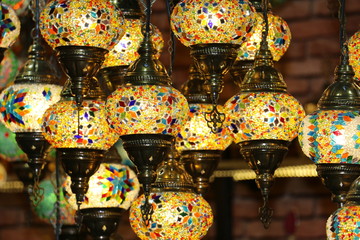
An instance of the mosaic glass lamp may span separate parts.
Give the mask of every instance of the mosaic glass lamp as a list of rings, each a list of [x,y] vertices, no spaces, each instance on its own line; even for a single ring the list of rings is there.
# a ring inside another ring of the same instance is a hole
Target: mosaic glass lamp
[[[346,197],[345,205],[339,208],[333,213],[329,217],[326,224],[326,234],[328,240],[352,240],[360,238],[360,178],[357,178],[351,186],[349,191]]]
[[[20,62],[16,55],[15,54],[11,49],[9,49],[4,53],[4,57],[0,65],[0,89],[3,89],[8,86],[14,81],[17,74],[20,66]]]
[[[20,33],[20,29],[21,25],[20,21],[15,12],[12,8],[7,5],[1,2],[0,7],[0,12],[1,16],[0,25],[0,60],[2,60],[3,59],[5,50],[9,48],[16,40],[18,37]]]
[[[170,79],[164,67],[156,57],[156,49],[153,47],[150,30],[150,24],[147,23],[146,31],[143,31],[144,39],[140,46],[138,52],[140,56],[136,61],[131,64],[124,78],[125,84],[112,93],[107,99],[106,107],[107,109],[107,119],[110,125],[120,136],[125,150],[138,169],[138,178],[143,187],[146,197],[149,193],[151,184],[155,180],[156,168],[163,160],[170,149],[172,141],[180,130],[181,126],[185,123],[189,109],[186,99],[179,91],[172,87]]]
[[[134,172],[127,166],[117,163],[102,163],[96,173],[90,177],[89,183],[90,187],[88,192],[85,197],[78,214],[87,228],[93,239],[110,239],[111,234],[115,232],[120,221],[121,215],[129,208],[131,204],[137,197],[140,189],[140,185]],[[69,176],[65,184],[65,189],[68,200],[73,208],[76,209],[77,207],[76,197],[72,194],[70,185],[71,181]]]
[[[141,10],[137,0],[133,0],[129,1],[125,0],[113,1],[116,6],[120,9],[124,15],[125,23],[125,34],[110,52],[106,55],[105,60],[98,74],[99,81],[106,94],[109,95],[124,83],[124,76],[130,64],[140,57],[139,53],[137,52],[143,39],[142,28],[144,21],[143,22],[144,15]],[[153,31],[152,37],[152,41],[157,51],[156,57],[159,58],[164,42],[160,32],[155,26],[152,26]]]
[[[256,9],[255,17],[256,15],[256,22],[254,26],[253,33],[249,39],[240,45],[237,58],[233,66],[230,70],[234,80],[238,84],[240,84],[244,77],[246,73],[253,65],[256,53],[259,50],[262,36],[262,32],[264,28],[264,20],[262,14],[262,8],[261,1],[257,0],[249,0]],[[284,54],[287,50],[290,44],[291,38],[291,33],[288,24],[280,17],[274,14],[269,10],[268,12],[269,30],[267,38],[268,46],[271,53],[274,61],[278,61]]]
[[[130,211],[130,225],[139,238],[143,240],[154,239],[200,239],[205,236],[213,221],[213,217],[211,207],[204,198],[194,192],[191,178],[177,160],[175,160],[176,156],[170,155],[159,167],[157,171],[157,178],[150,193],[150,202],[153,212],[149,222],[145,222],[142,217],[141,207],[145,202],[145,198],[143,194],[133,202]]]
[[[221,159],[221,153],[231,144],[232,140],[229,129],[225,125],[214,133],[206,120],[207,112],[211,112],[212,106],[210,95],[204,90],[204,79],[193,65],[190,67],[189,80],[182,86],[182,92],[188,101],[190,110],[189,115],[189,119],[182,127],[176,138],[176,148],[181,153],[185,168],[192,177],[196,187],[196,192],[204,194],[209,186],[209,180]],[[225,114],[223,108],[220,104],[217,108],[221,114]]]
[[[57,103],[52,105],[43,115],[43,123],[42,127],[45,139],[56,149],[66,173],[71,176],[72,182],[72,192],[76,194],[78,203],[81,204],[88,189],[88,185],[89,177],[96,172],[99,167],[105,151],[109,149],[118,139],[118,135],[111,129],[106,120],[105,103],[106,98],[97,83],[96,79],[92,79],[91,92],[84,98],[80,105],[76,102],[75,98],[71,93],[70,82],[68,81],[62,93],[62,99]]]
[[[25,12],[26,15],[30,2],[30,0],[3,0],[2,2],[7,5],[11,7],[15,11],[18,16],[22,16]]]
[[[91,78],[95,76],[104,60],[105,54],[115,46],[124,33],[124,21],[121,13],[110,1],[104,0],[87,0],[83,1],[57,0],[52,0],[47,3],[40,16],[40,31],[47,43],[57,51],[58,57],[66,73],[72,81],[71,90],[76,97],[76,101],[79,105],[83,98],[88,94]]]
[[[213,106],[213,110],[209,112],[211,116],[210,122],[212,123],[215,133],[217,128],[222,126],[224,119],[218,111],[216,107],[219,96],[223,88],[223,77],[229,70],[236,58],[238,49],[242,43],[246,41],[251,35],[255,21],[254,10],[247,0],[242,1],[234,0],[222,0],[218,1],[208,0],[182,0],[174,8],[171,15],[171,26],[172,30],[177,37],[185,46],[189,46],[191,55],[194,59],[199,70],[205,77],[205,87],[208,94],[210,94]]]
[[[26,155],[21,149],[18,145],[15,138],[16,134],[11,131],[3,124],[0,124],[0,159],[1,159],[8,162],[19,161],[26,161],[27,159]]]
[[[352,35],[348,41],[349,55],[349,61],[351,66],[352,66],[355,73],[355,78],[358,80],[360,80],[360,31],[357,31],[353,36]]]
[[[15,79],[14,84],[4,89],[0,95],[0,120],[7,128],[16,133],[16,140],[21,149],[27,154],[30,166],[34,171],[36,177],[40,177],[40,172],[45,163],[44,161],[50,146],[43,136],[41,130],[41,123],[42,115],[49,106],[59,101],[62,87],[59,85],[59,81],[56,77],[55,70],[49,63],[46,58],[46,52],[43,46],[43,42],[37,27],[35,27],[32,33],[33,43],[30,47],[28,53],[28,59],[24,65],[19,71]],[[32,8],[35,24],[39,24],[38,18],[39,10]]]
[[[346,44],[345,33],[345,16],[340,13],[340,40],[341,56],[340,63],[335,70],[335,74],[334,81],[324,92],[318,103],[318,110],[306,116],[302,123],[299,138],[300,144],[304,153],[316,164],[318,174],[321,178],[324,184],[332,193],[332,200],[342,206],[351,184],[360,174],[360,140],[359,136],[360,122],[360,89],[355,81],[353,68],[349,63],[348,49]],[[343,0],[340,8],[345,8]]]
[[[273,176],[276,169],[280,165],[288,150],[288,146],[298,133],[298,128],[305,114],[304,110],[298,101],[286,91],[286,85],[281,74],[274,68],[272,55],[270,51],[266,40],[268,25],[266,20],[260,49],[256,55],[253,68],[248,71],[240,87],[240,92],[231,98],[226,102],[225,107],[229,112],[230,129],[234,138],[234,142],[240,146],[240,151],[243,157],[256,174],[256,183],[262,194],[264,205],[260,209],[260,219],[263,223],[265,228],[269,227],[273,210],[268,207],[268,198],[269,192],[274,180]],[[264,19],[267,19],[267,12],[265,9],[264,14]]]

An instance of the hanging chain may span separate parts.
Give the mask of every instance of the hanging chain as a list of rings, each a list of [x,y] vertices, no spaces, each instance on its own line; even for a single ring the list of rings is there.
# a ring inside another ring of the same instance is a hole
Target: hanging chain
[[[174,32],[170,30],[170,37],[168,43],[168,51],[170,54],[170,63],[168,71],[169,76],[171,77],[172,75],[174,65],[175,57],[175,52],[176,48],[175,41],[176,40]],[[168,19],[169,25],[170,27],[171,15],[172,11],[174,7],[173,1],[169,0],[165,0],[166,4]]]
[[[55,158],[56,164],[55,174],[56,186],[56,193],[55,191],[56,197],[56,204],[55,202],[56,215],[55,230],[56,240],[58,240],[60,239],[61,227],[62,227],[61,220],[60,201],[60,193],[61,189],[60,178],[60,160],[56,155],[56,160]]]
[[[44,196],[44,189],[40,187],[40,176],[36,174],[34,174],[34,182],[32,186],[29,186],[29,189],[30,197],[34,207],[38,206],[39,203],[43,200]]]
[[[264,195],[263,198],[263,206],[259,208],[259,216],[260,220],[263,224],[266,229],[268,229],[270,225],[272,219],[273,213],[273,209],[269,207],[268,200],[268,195]]]

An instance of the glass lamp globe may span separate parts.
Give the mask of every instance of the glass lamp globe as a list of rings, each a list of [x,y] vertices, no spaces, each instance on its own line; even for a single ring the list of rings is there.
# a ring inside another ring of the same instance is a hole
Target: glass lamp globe
[[[0,159],[11,162],[12,161],[24,160],[24,162],[27,158],[26,155],[20,148],[17,143],[15,138],[15,134],[7,128],[6,129],[5,125],[0,123]]]
[[[306,116],[301,125],[301,130],[299,134],[299,141],[303,151],[306,156],[316,163],[359,163],[360,153],[360,115],[359,111],[335,110],[318,110],[313,113]]]
[[[360,31],[358,31],[353,36],[352,35],[348,41],[349,57],[349,61],[351,66],[352,66],[355,73],[355,78],[360,79]]]
[[[110,1],[104,0],[85,0],[81,1],[61,0],[50,0],[41,13],[40,18],[40,30],[42,35],[49,45],[53,48],[61,46],[88,46],[101,48],[110,50],[117,43],[124,33],[124,22],[123,17],[120,11],[116,9],[114,5]]]
[[[57,199],[56,192],[56,188],[53,183],[51,179],[46,179],[41,181],[39,185],[41,189],[45,192],[43,194],[43,198],[39,201],[35,203],[34,200],[32,203],[33,209],[38,217],[42,220],[46,222],[51,223],[54,227],[56,222],[56,203]],[[62,224],[71,225],[75,224],[75,220],[76,210],[72,208],[67,200],[64,195],[63,191],[59,191],[60,195],[60,223]]]
[[[31,83],[20,83],[7,87],[0,95],[0,121],[4,123],[7,128],[14,132],[41,132],[42,116],[48,107],[60,100],[60,93],[63,87],[53,84],[35,83],[29,82]]]
[[[55,148],[80,148],[105,150],[109,149],[118,139],[117,135],[109,126],[106,121],[104,101],[98,100],[83,100],[79,108],[75,101],[67,100],[61,100],[46,110],[43,117],[43,124],[42,129],[46,140]]]
[[[13,9],[14,9],[17,15],[19,16],[26,12],[26,9],[27,11],[30,3],[30,0],[3,0],[2,2],[9,6]]]
[[[326,234],[328,240],[351,240],[360,239],[360,205],[354,205],[352,206],[345,206],[338,209],[332,214],[331,214],[326,223]]]
[[[7,49],[5,53],[4,54],[4,58],[1,62],[0,69],[0,89],[2,89],[6,87],[15,80],[16,75],[19,69],[20,64],[18,59],[14,52],[10,49]]]
[[[269,31],[267,37],[268,46],[271,53],[274,61],[278,61],[284,54],[288,48],[290,44],[291,38],[291,33],[288,24],[280,17],[269,12],[268,15],[269,27]],[[254,32],[248,40],[241,44],[239,51],[237,60],[254,60],[256,52],[259,50],[263,31],[264,27],[264,23],[262,13],[257,12],[255,13],[256,19],[256,23],[254,26]]]
[[[177,90],[174,88],[169,86],[151,85],[134,85],[132,86],[124,86],[119,88],[108,97],[106,104],[107,114],[107,118],[110,125],[119,135],[140,134],[164,134],[176,136],[180,129],[187,119],[187,115],[189,110],[186,98]]]
[[[138,59],[140,55],[137,51],[143,39],[143,35],[141,31],[144,22],[140,19],[125,19],[124,26],[125,24],[125,34],[109,53],[105,56],[105,60],[101,68],[111,67],[116,66],[129,65],[137,59]],[[153,26],[154,31],[151,37],[156,50],[156,57],[159,58],[163,47],[164,43],[161,33],[157,27]]]
[[[184,192],[159,192],[150,194],[149,202],[152,206],[154,211],[148,227],[146,226],[142,218],[141,209],[145,201],[144,195],[142,195],[133,202],[130,211],[130,223],[132,228],[139,238],[143,240],[154,239],[176,239],[181,240],[196,239],[201,239],[207,232],[213,221],[213,217],[210,205],[207,202],[204,198],[197,194]]]
[[[171,29],[184,46],[189,46],[197,44],[218,43],[223,43],[240,44],[246,40],[251,36],[253,26],[255,22],[254,10],[249,4],[248,0],[222,0],[218,1],[210,0],[182,0],[174,8],[171,15]]]
[[[234,138],[235,143],[252,140],[269,139],[273,139],[289,141],[293,140],[298,134],[298,129],[305,114],[304,110],[299,102],[294,97],[287,93],[271,92],[252,92],[248,93],[241,93],[230,98],[225,104],[225,108],[229,110],[228,114],[230,123],[229,127]]]
[[[205,118],[205,114],[213,109],[211,104],[189,104],[190,111],[189,114],[189,120],[182,126],[181,130],[178,134],[176,140],[176,147],[179,152],[190,150],[225,150],[231,143],[233,139],[231,138],[229,129],[224,122],[224,127],[218,128],[215,134],[209,127],[207,122]],[[223,113],[225,111],[221,105],[218,105],[218,110]]]
[[[20,33],[20,25],[21,27],[20,21],[17,16],[14,10],[10,7],[5,4],[1,3],[0,6],[1,10],[0,12],[1,16],[0,25],[0,36],[1,34],[0,43],[0,47],[3,48],[7,48],[11,46],[16,40],[18,37]]]
[[[127,166],[125,165],[114,163],[102,163],[96,173],[90,177],[89,184],[89,188],[88,192],[85,196],[84,201],[81,206],[82,209],[89,208],[119,208],[128,209],[133,201],[137,198],[140,189],[140,185],[135,173]],[[72,194],[70,187],[71,180],[69,176],[64,184],[65,188],[66,196],[69,202],[74,209],[78,208],[75,197],[75,194]]]

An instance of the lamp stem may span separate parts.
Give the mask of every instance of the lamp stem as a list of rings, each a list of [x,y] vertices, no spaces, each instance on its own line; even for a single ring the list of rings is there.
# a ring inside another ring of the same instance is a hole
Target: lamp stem
[[[349,63],[349,61],[348,48],[346,43],[347,39],[346,29],[346,25],[345,8],[346,0],[339,0],[339,12],[338,17],[339,15],[340,31],[340,40],[341,60],[341,65],[348,65]]]
[[[263,0],[262,3],[262,7],[263,13],[262,11],[264,22],[264,28],[262,32],[262,36],[261,47],[262,49],[266,49],[268,48],[268,44],[267,39],[269,29],[268,16],[268,0]]]
[[[40,11],[40,0],[35,0],[35,5],[36,3],[35,10],[35,34],[34,39],[35,37],[36,41],[39,41],[40,31],[39,27]]]
[[[146,33],[149,33],[150,31],[150,27],[151,11],[151,0],[146,0]]]
[[[175,51],[176,47],[175,40],[175,35],[173,31],[170,31],[170,35],[169,44],[168,50],[170,54],[170,64],[168,69],[168,73],[171,78],[173,67],[175,59]],[[168,17],[169,25],[170,23],[171,17],[171,13],[174,7],[174,5],[173,1],[166,0],[166,5]]]

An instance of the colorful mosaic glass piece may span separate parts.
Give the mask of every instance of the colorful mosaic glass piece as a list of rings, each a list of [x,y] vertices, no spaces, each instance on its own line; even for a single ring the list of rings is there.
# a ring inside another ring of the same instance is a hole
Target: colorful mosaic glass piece
[[[179,91],[172,87],[152,85],[143,85],[139,86],[124,86],[116,90],[108,97],[106,105],[107,113],[107,118],[110,125],[119,135],[136,134],[167,134],[176,136],[180,129],[187,119],[189,109],[188,104],[186,99]]]
[[[360,31],[358,31],[353,36],[352,35],[348,41],[349,55],[349,61],[353,68],[355,72],[355,76],[359,81],[360,79]]]
[[[32,205],[35,212],[40,219],[46,222],[53,224],[54,227],[56,223],[56,210],[55,208],[57,199],[56,194],[56,188],[53,183],[50,179],[45,179],[40,182],[39,186],[43,191],[43,198],[37,203]],[[60,191],[60,224],[75,224],[75,220],[76,210],[72,208],[64,196],[63,191]]]
[[[24,13],[25,13],[29,6],[30,0],[2,0],[2,2],[11,7],[15,11],[18,16],[23,14]]]
[[[171,29],[183,45],[188,46],[197,44],[216,43],[225,43],[240,44],[247,40],[252,35],[253,27],[255,20],[254,9],[252,8],[247,0],[183,0],[176,5],[171,15]]]
[[[355,205],[353,206],[345,206],[338,209],[328,218],[326,225],[326,232],[328,240],[360,240],[360,206]]]
[[[222,127],[218,129],[217,133],[213,133],[207,122],[205,118],[205,113],[211,112],[213,105],[211,104],[190,104],[189,119],[183,126],[177,136],[176,141],[176,147],[178,151],[191,150],[224,150],[230,145],[232,141],[227,123],[225,122]],[[218,110],[224,114],[224,108],[220,105],[218,105]]]
[[[70,101],[62,100],[53,105],[47,110],[43,116],[43,130],[45,138],[49,141],[54,148],[82,148],[108,150],[118,139],[118,136],[109,126],[106,121],[105,110],[105,106],[103,101],[95,100],[84,100],[79,108],[75,101]]]
[[[115,46],[123,35],[124,33],[124,20],[122,14],[110,1],[104,0],[84,0],[80,1],[64,0],[50,0],[41,13],[40,20],[40,26],[41,34],[50,46],[54,48],[60,46],[74,45],[77,46],[89,46],[103,48],[109,50]]]
[[[135,173],[127,166],[120,164],[110,163],[112,164],[102,163],[96,173],[90,177],[89,184],[89,189],[85,197],[85,201],[82,203],[81,208],[96,208],[116,207],[125,209],[129,208],[131,204],[137,197],[140,189],[140,185]],[[77,210],[77,206],[75,194],[72,194],[70,186],[71,180],[69,176],[64,184],[64,188],[66,193],[66,197],[73,208]]]
[[[4,58],[1,62],[0,67],[0,88],[4,88],[14,81],[16,76],[19,69],[19,61],[17,57],[11,49],[7,49],[4,54]]]
[[[11,161],[24,160],[24,162],[27,158],[26,154],[21,150],[17,143],[15,138],[15,134],[5,127],[5,125],[0,123],[0,159],[7,161]]]
[[[142,195],[134,201],[130,209],[130,223],[132,228],[139,238],[143,240],[156,239],[174,239],[179,240],[200,239],[205,236],[213,221],[213,217],[211,207],[204,198],[199,195],[194,193],[176,192],[166,192],[162,193],[151,193],[149,201],[153,208],[154,212],[148,226],[143,222],[141,211],[141,207],[144,203],[144,195]]]
[[[359,163],[360,153],[360,111],[330,110],[318,110],[306,116],[301,125],[299,136],[299,141],[303,151],[306,156],[316,163]]]
[[[228,114],[230,123],[229,127],[236,143],[250,140],[269,139],[273,139],[289,141],[293,140],[298,134],[298,129],[301,122],[305,115],[304,110],[299,102],[294,97],[287,93],[271,92],[253,92],[251,93],[243,93],[236,95],[229,99],[225,105],[225,108],[229,111]]]
[[[18,37],[20,33],[20,29],[21,25],[20,21],[15,12],[12,8],[2,3],[0,5],[1,10],[0,13],[1,14],[0,21],[0,47],[4,48],[8,48],[9,47],[15,42]]]
[[[5,124],[7,128],[14,132],[41,132],[42,116],[48,107],[60,100],[60,94],[62,87],[57,85],[49,84],[15,84],[5,89],[0,95],[0,121]],[[44,91],[48,92],[44,97]]]
[[[129,65],[136,60],[140,56],[137,51],[143,39],[143,35],[141,30],[143,23],[143,21],[139,19],[125,19],[125,33],[119,42],[106,56],[105,60],[101,68],[109,67],[125,65]],[[152,41],[157,51],[156,57],[159,58],[163,47],[164,43],[161,33],[157,27],[153,26],[154,31],[152,37]]]
[[[274,15],[270,11],[268,14],[269,26],[269,30],[267,38],[269,49],[272,52],[273,60],[278,61],[284,54],[288,48],[290,44],[291,38],[291,33],[288,25],[281,17]],[[255,55],[260,46],[264,24],[262,13],[256,13],[256,23],[254,26],[254,32],[251,37],[240,46],[237,60],[255,60]]]

